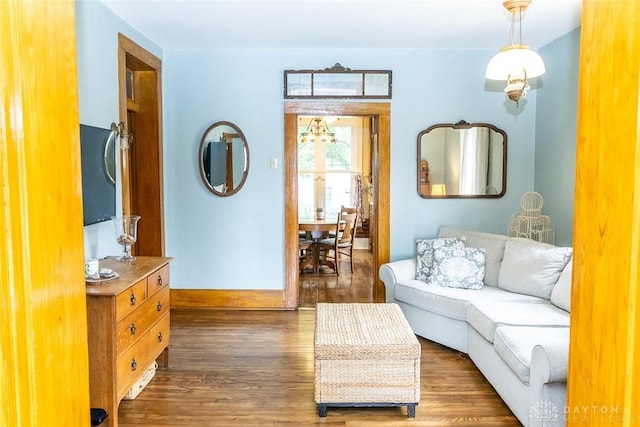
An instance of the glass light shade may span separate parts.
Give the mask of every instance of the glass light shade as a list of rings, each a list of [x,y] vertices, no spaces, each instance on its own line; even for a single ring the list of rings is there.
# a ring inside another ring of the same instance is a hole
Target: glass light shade
[[[509,75],[524,78],[522,71],[526,69],[526,77],[531,78],[539,76],[544,74],[546,70],[543,60],[537,52],[525,45],[510,45],[502,48],[490,61],[487,67],[485,75],[487,79],[496,80],[507,80]]]

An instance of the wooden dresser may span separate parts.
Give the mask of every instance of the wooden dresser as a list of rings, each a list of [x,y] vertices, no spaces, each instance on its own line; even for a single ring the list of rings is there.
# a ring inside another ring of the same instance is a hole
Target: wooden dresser
[[[121,276],[116,279],[102,284],[90,284],[86,285],[87,301],[90,390],[90,407],[98,407],[106,409],[109,415],[107,419],[110,427],[118,426],[118,406],[124,395],[154,361],[160,356],[159,366],[168,367],[168,349],[170,334],[170,310],[169,263],[173,258],[138,256],[133,262],[117,262],[113,256],[100,261],[100,268],[110,268]]]

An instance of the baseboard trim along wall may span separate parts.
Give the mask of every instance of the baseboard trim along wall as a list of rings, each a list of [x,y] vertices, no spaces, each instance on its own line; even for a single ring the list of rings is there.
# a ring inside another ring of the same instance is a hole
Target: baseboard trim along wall
[[[171,308],[213,308],[236,309],[290,309],[285,306],[285,298],[284,291],[280,290],[206,290],[184,289],[170,289]]]

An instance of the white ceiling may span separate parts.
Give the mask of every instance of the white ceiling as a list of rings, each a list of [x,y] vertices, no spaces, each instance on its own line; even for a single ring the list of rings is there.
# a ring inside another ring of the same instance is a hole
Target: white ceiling
[[[502,0],[230,0],[99,0],[115,13],[159,46],[166,49],[275,48],[446,48],[497,49],[509,42],[510,16],[502,5]],[[579,26],[581,17],[581,0],[534,0],[522,17],[523,42],[536,49]]]

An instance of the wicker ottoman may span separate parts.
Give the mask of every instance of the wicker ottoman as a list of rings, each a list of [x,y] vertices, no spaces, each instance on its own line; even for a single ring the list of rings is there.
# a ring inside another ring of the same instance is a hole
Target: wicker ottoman
[[[314,349],[315,374],[314,379],[315,397],[320,417],[326,416],[327,407],[350,406],[354,407],[375,406],[407,406],[408,417],[415,417],[415,408],[420,398],[420,345],[397,304],[341,304],[317,303]]]

